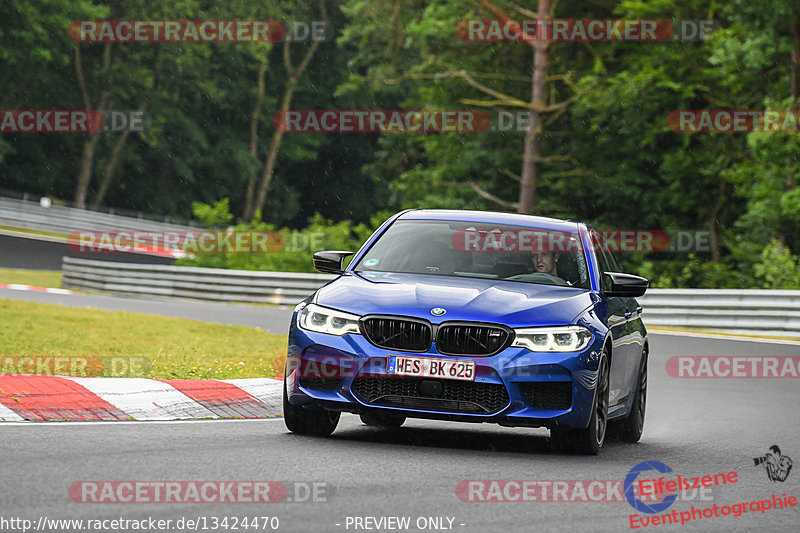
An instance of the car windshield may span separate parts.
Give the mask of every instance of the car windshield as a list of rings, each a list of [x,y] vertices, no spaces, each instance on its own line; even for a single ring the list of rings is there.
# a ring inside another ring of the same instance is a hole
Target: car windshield
[[[519,226],[466,222],[416,220],[395,222],[371,247],[353,269],[360,272],[390,272],[497,279],[517,282],[589,288],[589,277],[584,253],[578,233],[574,233]]]

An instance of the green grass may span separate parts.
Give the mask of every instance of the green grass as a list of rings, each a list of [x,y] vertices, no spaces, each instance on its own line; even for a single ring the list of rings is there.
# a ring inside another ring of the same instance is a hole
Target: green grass
[[[202,379],[219,379],[282,376],[288,337],[249,327],[206,323],[187,319],[169,318],[147,314],[64,307],[65,306],[0,299],[0,372],[11,373],[2,365],[13,356],[47,357],[74,356],[110,358],[115,357],[137,357],[145,361],[145,372],[136,377]]]
[[[8,268],[0,268],[0,283],[22,284],[53,288],[57,288],[61,286],[62,273],[60,271],[40,270],[10,269]]]

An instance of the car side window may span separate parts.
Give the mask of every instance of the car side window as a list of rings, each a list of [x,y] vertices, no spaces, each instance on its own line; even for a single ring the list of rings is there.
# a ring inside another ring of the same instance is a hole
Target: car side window
[[[615,256],[613,254],[610,249],[605,249],[605,254],[607,257],[608,262],[610,267],[610,271],[617,272],[623,272],[617,261]]]
[[[616,271],[605,252],[606,245],[599,234],[594,231],[591,234],[592,245],[598,264],[598,268],[601,281],[601,287],[604,291],[610,289],[609,282],[606,278],[603,273],[609,271]]]

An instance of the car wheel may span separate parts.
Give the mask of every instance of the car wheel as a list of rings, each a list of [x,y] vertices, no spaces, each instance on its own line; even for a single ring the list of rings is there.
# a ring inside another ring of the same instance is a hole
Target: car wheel
[[[592,408],[592,412],[588,428],[576,430],[563,430],[555,429],[551,430],[551,442],[557,450],[587,455],[594,455],[598,454],[604,443],[608,425],[609,383],[609,364],[607,354],[605,350],[598,365],[598,378]]]
[[[648,353],[646,348],[642,354],[635,395],[633,401],[633,405],[627,418],[616,423],[615,431],[620,440],[627,442],[634,443],[639,441],[643,431],[646,407]]]
[[[283,405],[284,421],[287,428],[291,432],[304,435],[317,436],[328,436],[334,431],[338,424],[341,412],[335,411],[331,411],[318,407],[306,407],[294,406],[289,402],[287,390],[286,379],[284,379],[283,392]]]
[[[386,428],[397,428],[403,425],[406,420],[406,416],[398,413],[387,413],[371,411],[367,411],[360,414],[361,421],[366,425],[371,426],[376,426]]]

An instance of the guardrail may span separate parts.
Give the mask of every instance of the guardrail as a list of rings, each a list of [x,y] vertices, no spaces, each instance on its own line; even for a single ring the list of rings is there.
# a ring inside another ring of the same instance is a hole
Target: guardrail
[[[169,217],[165,217],[164,221],[153,220],[146,218],[141,214],[136,217],[117,214],[107,213],[56,205],[44,206],[38,201],[20,200],[0,197],[0,225],[27,229],[48,231],[58,233],[69,233],[77,231],[187,231],[199,229],[197,227],[181,225],[171,223]]]
[[[157,265],[147,265],[127,263],[120,263],[64,257],[62,263],[62,287],[111,293],[123,295],[173,297],[222,302],[261,303],[284,305],[295,305],[336,276],[320,274],[268,272]]]
[[[650,289],[644,296],[637,299],[643,308],[643,318],[647,326],[690,327],[744,334],[755,334],[800,337],[800,290],[761,290],[701,289]]]
[[[62,265],[64,288],[89,290],[125,295],[176,297],[222,302],[264,303],[284,305],[296,304],[335,276],[322,274],[267,272],[120,263],[64,257]],[[650,289],[645,296],[638,299],[644,310],[643,317],[647,326],[690,327],[744,334],[758,334],[800,337],[800,291],[684,289]]]

